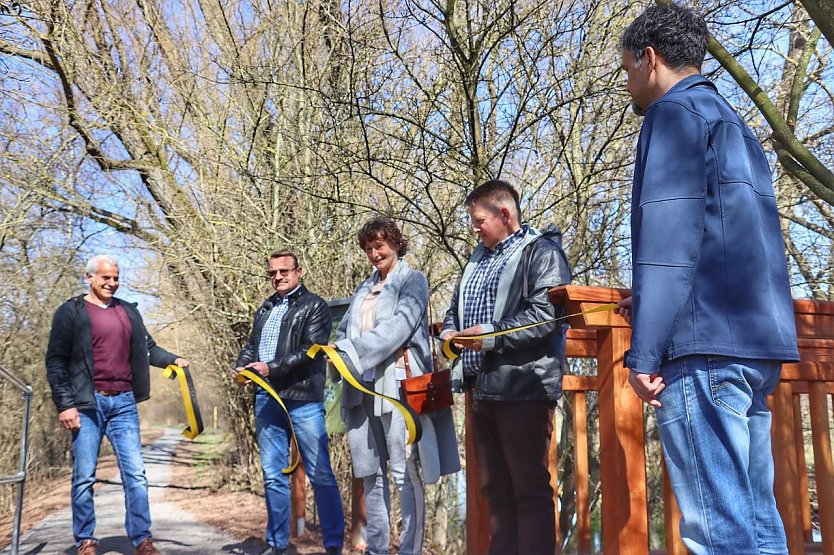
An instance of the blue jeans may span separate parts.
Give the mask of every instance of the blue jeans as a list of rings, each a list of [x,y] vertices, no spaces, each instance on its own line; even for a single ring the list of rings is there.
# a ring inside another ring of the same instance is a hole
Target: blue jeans
[[[325,427],[325,411],[323,402],[284,400],[293,425],[305,470],[312,485],[322,531],[324,548],[343,546],[344,518],[338,486],[331,467],[328,449],[328,439]],[[284,412],[275,400],[259,388],[255,396],[255,415],[256,431],[264,477],[264,482],[268,519],[265,541],[272,547],[287,548],[289,540],[290,498],[289,476],[281,472],[289,463],[290,438],[288,421]]]
[[[682,514],[680,532],[685,545],[693,554],[787,554],[787,547],[783,525],[777,509],[773,491],[774,473],[770,431],[772,416],[764,399],[777,385],[781,368],[781,362],[711,356],[689,356],[664,363],[659,370],[667,388],[657,397],[663,406],[656,410],[665,459],[671,484]]]
[[[369,555],[385,555],[389,554],[391,504],[388,471],[390,467],[392,480],[399,493],[401,523],[398,550],[399,555],[421,555],[424,541],[425,523],[425,492],[418,464],[418,450],[416,445],[406,446],[407,431],[404,418],[398,410],[374,417],[374,398],[369,395],[363,395],[363,406],[368,416],[369,433],[373,435],[373,443],[382,464],[375,474],[364,478],[364,493],[367,515],[367,548],[365,553]]]
[[[73,519],[73,534],[78,546],[84,540],[93,539],[96,525],[93,486],[96,480],[95,475],[102,438],[106,435],[115,453],[125,494],[125,525],[127,534],[135,547],[151,536],[150,529],[151,523],[148,499],[148,485],[141,453],[141,444],[137,406],[132,391],[108,396],[95,393],[96,409],[79,410],[81,428],[72,434],[73,469],[71,499]]]

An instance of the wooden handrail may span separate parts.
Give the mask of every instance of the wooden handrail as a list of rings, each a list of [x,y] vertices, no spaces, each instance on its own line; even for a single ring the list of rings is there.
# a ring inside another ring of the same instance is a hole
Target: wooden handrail
[[[630,339],[630,328],[623,318],[608,311],[570,318],[565,355],[571,358],[597,359],[597,375],[564,375],[563,390],[571,398],[573,426],[576,522],[576,548],[579,553],[590,553],[592,549],[588,428],[586,400],[588,392],[598,392],[600,451],[599,459],[602,497],[602,551],[607,554],[644,554],[649,551],[648,500],[646,478],[645,437],[643,426],[643,405],[627,385],[628,370],[623,367],[622,358]],[[794,300],[801,363],[784,364],[780,382],[769,401],[773,416],[773,447],[776,473],[775,486],[777,501],[787,532],[789,551],[792,555],[806,553],[812,540],[812,516],[808,491],[809,477],[803,422],[810,421],[811,445],[806,449],[813,454],[813,470],[817,491],[817,520],[822,540],[810,548],[812,552],[834,555],[834,471],[828,403],[834,392],[834,301]],[[467,550],[470,555],[487,554],[489,546],[488,508],[478,486],[478,467],[473,452],[474,444],[468,420],[472,400],[470,391],[465,397],[467,465]],[[551,302],[565,307],[568,314],[586,311],[601,304],[615,302],[630,295],[630,290],[572,286],[563,286],[550,291]],[[678,532],[679,513],[664,470],[663,508],[667,555],[684,555],[686,551]],[[550,464],[554,484],[558,485],[558,430],[554,430]],[[353,527],[355,545],[361,524],[357,521]],[[296,499],[295,514],[302,513],[304,505]],[[361,506],[354,503],[352,512],[362,512]],[[354,490],[354,501],[362,494]]]
[[[596,391],[599,399],[600,473],[602,496],[602,549],[605,554],[643,554],[649,551],[648,502],[646,479],[645,438],[643,427],[643,406],[627,384],[628,370],[623,367],[622,357],[629,344],[630,328],[623,318],[608,311],[571,317],[566,349],[567,357],[597,359],[597,374],[592,376],[564,375],[563,392],[572,396],[576,511],[576,549],[580,554],[591,551],[586,401],[587,392]],[[834,474],[827,399],[834,393],[834,302],[795,299],[794,306],[802,362],[784,365],[780,383],[769,401],[773,415],[773,446],[776,472],[775,491],[787,533],[790,553],[804,553],[812,539],[810,507],[800,395],[808,397],[822,552],[827,555],[834,555]],[[630,290],[567,286],[551,289],[550,298],[553,303],[564,307],[568,314],[586,311],[601,304],[615,302],[630,295]],[[468,485],[468,509],[468,554],[479,555],[487,552],[489,531],[485,523],[486,504],[473,483]],[[676,523],[680,517],[664,471],[664,512],[666,531],[666,554],[686,554]],[[467,472],[477,472],[475,458],[468,458]]]

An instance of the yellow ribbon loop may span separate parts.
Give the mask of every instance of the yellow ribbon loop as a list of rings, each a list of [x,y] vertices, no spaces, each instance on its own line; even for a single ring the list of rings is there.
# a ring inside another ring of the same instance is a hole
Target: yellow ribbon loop
[[[607,303],[586,311],[566,315],[555,318],[498,331],[489,333],[463,336],[457,336],[444,340],[442,346],[442,351],[448,360],[455,360],[461,355],[452,345],[453,342],[464,341],[472,341],[501,336],[546,324],[555,322],[578,316],[599,312],[603,312],[616,310],[619,306],[615,303]]]
[[[443,342],[441,349],[444,356],[449,360],[454,360],[460,356],[460,353],[454,350],[453,351],[452,340],[448,339]]]
[[[173,380],[178,379],[188,424],[188,426],[182,431],[182,435],[191,440],[195,439],[204,429],[204,427],[194,386],[189,369],[180,367],[175,365],[169,365],[163,371],[163,377]]]
[[[347,367],[344,361],[336,349],[328,345],[314,344],[307,352],[307,356],[313,358],[320,352],[324,352],[344,380],[359,391],[368,395],[379,397],[391,403],[402,414],[405,421],[408,434],[407,443],[412,444],[420,440],[422,433],[422,428],[419,420],[411,408],[406,404],[397,399],[372,391],[364,387],[353,375]]]
[[[261,375],[248,369],[245,369],[237,373],[236,381],[243,383],[248,379],[253,382],[265,390],[268,394],[274,398],[284,411],[287,417],[291,434],[289,466],[282,469],[282,473],[287,474],[293,473],[297,468],[300,459],[298,445],[293,426],[288,410],[282,400],[268,382],[264,380]],[[293,443],[296,448],[292,449]]]

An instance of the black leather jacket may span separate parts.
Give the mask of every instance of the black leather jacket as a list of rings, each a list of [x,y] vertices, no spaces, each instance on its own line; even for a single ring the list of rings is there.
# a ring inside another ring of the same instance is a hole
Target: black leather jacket
[[[562,367],[564,363],[566,323],[555,322],[494,338],[494,348],[485,351],[478,374],[464,378],[466,387],[473,387],[476,400],[505,401],[546,400],[555,402],[561,397]],[[549,288],[570,283],[571,273],[567,259],[561,248],[561,234],[555,226],[550,226],[523,248],[521,259],[516,267],[511,287],[498,293],[506,295],[503,311],[492,323],[497,331],[553,318],[563,314],[564,310],[551,304],[548,297]],[[443,331],[461,329],[458,319],[461,296],[459,283],[443,322]]]
[[[322,357],[311,359],[305,353],[314,344],[328,344],[332,325],[330,308],[322,298],[310,292],[303,284],[297,290],[290,294],[288,310],[282,321],[275,358],[267,363],[271,385],[283,399],[305,401],[323,401],[323,394],[325,363]],[[258,351],[262,330],[269,312],[278,300],[277,293],[267,299],[255,313],[252,331],[237,360],[236,367],[243,367],[252,362],[259,360]]]
[[[85,306],[84,295],[67,300],[54,313],[46,355],[47,378],[51,387],[53,400],[59,412],[70,408],[85,409],[95,408],[92,335],[89,315]],[[175,362],[177,356],[156,345],[153,339],[147,331],[135,304],[115,298],[111,301],[123,307],[131,323],[132,330],[130,340],[130,364],[132,372],[132,389],[137,403],[146,400],[150,397],[150,384],[149,365],[163,368]]]

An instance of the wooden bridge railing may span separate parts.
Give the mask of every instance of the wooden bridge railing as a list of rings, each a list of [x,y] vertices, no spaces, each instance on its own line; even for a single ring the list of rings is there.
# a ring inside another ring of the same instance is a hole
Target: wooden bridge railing
[[[593,376],[565,376],[562,386],[567,395],[571,396],[574,454],[576,525],[576,550],[581,553],[591,553],[590,484],[587,436],[586,396],[589,391],[598,391],[599,413],[599,459],[602,500],[602,548],[605,554],[646,554],[649,550],[649,504],[646,479],[646,435],[644,431],[643,405],[627,384],[628,370],[623,367],[623,353],[629,346],[630,328],[621,317],[608,311],[571,318],[568,336],[567,357],[597,359],[597,373]],[[784,522],[791,554],[818,552],[834,555],[834,466],[832,460],[829,399],[834,393],[834,302],[796,300],[794,304],[802,362],[784,365],[780,383],[769,401],[773,416],[773,447],[776,474],[775,485],[778,506]],[[486,504],[478,494],[474,456],[467,456],[468,553],[487,553],[489,529],[485,525]],[[567,286],[551,290],[551,301],[565,306],[568,313],[584,312],[600,304],[615,302],[629,294],[628,290]],[[667,554],[687,553],[678,535],[679,514],[664,474],[664,523]],[[559,438],[554,435],[551,452],[551,472],[553,485],[558,486],[559,474],[556,449]],[[818,509],[813,516],[809,493],[809,469],[816,483]],[[810,422],[810,446],[806,444],[807,432],[802,428],[806,403]],[[820,537],[815,542],[812,533],[814,515],[817,521]],[[813,454],[813,466],[807,465],[807,454]]]
[[[601,498],[601,548],[606,555],[649,553],[649,501],[646,466],[646,436],[644,428],[644,406],[627,384],[628,370],[623,367],[623,354],[629,345],[631,329],[621,317],[608,311],[571,318],[566,353],[568,357],[597,359],[597,375],[564,375],[563,389],[572,402],[562,404],[571,414],[573,443],[574,501],[576,515],[575,552],[590,553],[594,550],[591,520],[591,491],[588,426],[598,425]],[[772,447],[775,461],[775,493],[788,538],[790,554],[819,553],[834,555],[834,469],[831,434],[832,410],[829,405],[834,395],[834,302],[794,300],[801,362],[784,365],[780,382],[768,403],[773,413]],[[466,394],[467,552],[471,555],[487,554],[490,540],[486,503],[478,487],[478,470],[469,431],[468,413],[472,399]],[[551,302],[565,306],[568,313],[584,312],[598,305],[617,301],[629,295],[629,290],[566,286],[550,291]],[[678,532],[679,513],[663,469],[663,503],[665,549],[652,552],[674,555],[686,554]],[[551,445],[550,466],[554,492],[558,492],[560,473],[558,462],[559,431],[556,427]],[[354,488],[352,503],[353,522],[352,539],[356,544],[361,523],[361,492]],[[598,392],[598,423],[588,422],[586,398],[589,392]],[[293,498],[293,520],[304,513],[304,494]],[[293,491],[304,491],[304,475],[297,473],[293,479]],[[815,480],[817,510],[812,510],[809,482]],[[802,424],[810,421],[809,431]],[[559,503],[557,498],[557,531]]]

